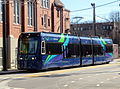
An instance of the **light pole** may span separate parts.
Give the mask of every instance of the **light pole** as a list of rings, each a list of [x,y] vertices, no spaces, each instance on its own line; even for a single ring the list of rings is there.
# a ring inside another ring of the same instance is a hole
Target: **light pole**
[[[93,8],[93,26],[94,36],[96,36],[96,24],[95,11],[95,3],[91,3],[91,4]]]
[[[6,0],[3,0],[2,5],[2,11],[3,15],[2,13],[3,25],[3,54],[2,52],[3,56],[3,62],[2,60],[3,64],[3,71],[7,71],[7,31],[6,24],[7,26],[6,19]]]

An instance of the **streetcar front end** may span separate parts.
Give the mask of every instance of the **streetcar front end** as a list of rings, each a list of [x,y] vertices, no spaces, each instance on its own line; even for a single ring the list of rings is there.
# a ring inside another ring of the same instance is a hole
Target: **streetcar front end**
[[[38,48],[39,50],[39,46],[38,46],[40,39],[39,40],[40,34],[38,33],[22,33],[19,37],[18,44],[18,48],[17,63],[18,69],[23,70],[36,70],[36,69],[41,67],[40,60],[37,59],[40,58],[39,52]]]

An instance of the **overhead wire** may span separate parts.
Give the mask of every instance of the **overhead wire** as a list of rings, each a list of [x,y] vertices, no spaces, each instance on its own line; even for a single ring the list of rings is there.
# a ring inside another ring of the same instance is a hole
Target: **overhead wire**
[[[101,7],[115,3],[120,1],[120,0],[117,0],[107,3],[100,5],[94,7],[96,8]],[[74,10],[70,12],[74,12],[83,11],[88,10],[93,8],[91,7],[82,9],[78,10]]]

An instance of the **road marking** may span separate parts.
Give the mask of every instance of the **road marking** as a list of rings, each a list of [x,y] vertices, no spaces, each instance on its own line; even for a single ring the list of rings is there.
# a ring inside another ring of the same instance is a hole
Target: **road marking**
[[[103,81],[99,83],[105,83]]]
[[[79,80],[82,80],[84,78],[79,78]]]
[[[96,74],[94,75],[98,75],[100,74]]]
[[[76,81],[71,81],[71,83],[74,83]]]
[[[64,87],[67,87],[69,85],[64,85]]]
[[[99,87],[101,85],[99,84],[95,85]]]

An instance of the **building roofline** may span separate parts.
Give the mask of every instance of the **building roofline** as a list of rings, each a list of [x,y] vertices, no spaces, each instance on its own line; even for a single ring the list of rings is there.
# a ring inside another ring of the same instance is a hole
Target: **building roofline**
[[[59,0],[55,0],[54,3],[55,5],[60,7],[64,7],[64,4]]]

